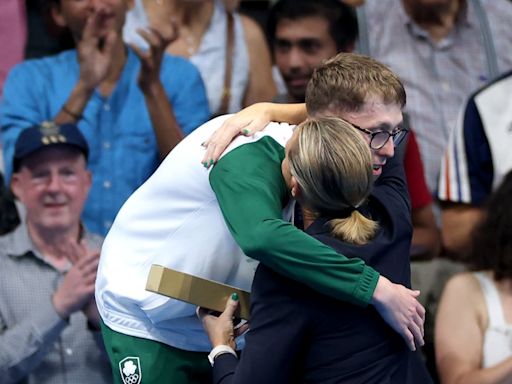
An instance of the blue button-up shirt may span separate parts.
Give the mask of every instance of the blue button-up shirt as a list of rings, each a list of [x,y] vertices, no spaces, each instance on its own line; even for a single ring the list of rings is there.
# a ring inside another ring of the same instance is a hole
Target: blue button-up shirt
[[[159,155],[155,135],[143,95],[136,82],[141,62],[132,50],[128,49],[127,61],[114,90],[108,97],[104,97],[96,90],[88,103],[78,124],[90,145],[89,166],[93,174],[93,184],[83,214],[84,223],[93,233],[106,234],[122,204],[152,173],[159,165]],[[55,117],[69,97],[79,77],[79,67],[75,49],[51,57],[27,61],[15,67],[9,75],[4,88],[4,97],[0,109],[0,118],[6,174],[8,180],[12,171],[12,160],[15,142],[22,129]],[[210,117],[204,86],[199,73],[191,63],[184,59],[167,55],[162,59],[161,78],[178,123],[185,134],[189,133]]]

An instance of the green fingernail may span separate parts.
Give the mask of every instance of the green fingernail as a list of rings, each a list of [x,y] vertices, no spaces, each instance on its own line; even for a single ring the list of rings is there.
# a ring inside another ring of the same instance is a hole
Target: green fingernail
[[[231,296],[231,299],[235,301],[238,301],[239,297],[238,299],[238,295],[237,293],[233,293]]]
[[[247,129],[243,129],[243,133],[246,135],[247,135],[251,132]]]
[[[208,162],[203,162],[203,165],[206,169],[208,166]]]
[[[212,159],[210,159],[210,165],[213,165],[214,164],[214,160]]]

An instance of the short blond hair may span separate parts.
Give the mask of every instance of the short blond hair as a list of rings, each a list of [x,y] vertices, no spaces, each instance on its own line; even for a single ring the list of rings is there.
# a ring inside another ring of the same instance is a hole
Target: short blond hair
[[[341,119],[333,117],[323,117],[308,119],[297,127],[297,139],[288,150],[288,158],[291,173],[295,178],[300,187],[306,205],[319,215],[331,218],[330,223],[333,235],[345,241],[357,244],[363,244],[373,237],[377,227],[377,223],[367,218],[355,209],[365,202],[372,189],[373,183],[372,160],[369,147],[360,134],[352,125]]]
[[[368,56],[351,53],[340,53],[325,62],[315,70],[308,84],[305,98],[308,114],[312,116],[325,113],[336,114],[343,112],[352,112],[361,110],[366,102],[372,97],[376,97],[386,104],[396,104],[403,108],[406,102],[406,94],[402,83],[397,75],[386,66]]]

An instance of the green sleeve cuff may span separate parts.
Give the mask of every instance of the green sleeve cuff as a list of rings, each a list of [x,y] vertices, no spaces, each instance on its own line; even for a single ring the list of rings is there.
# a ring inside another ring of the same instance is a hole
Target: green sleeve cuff
[[[365,265],[359,281],[354,290],[353,295],[354,299],[362,306],[366,306],[370,303],[377,285],[380,274],[372,268]]]

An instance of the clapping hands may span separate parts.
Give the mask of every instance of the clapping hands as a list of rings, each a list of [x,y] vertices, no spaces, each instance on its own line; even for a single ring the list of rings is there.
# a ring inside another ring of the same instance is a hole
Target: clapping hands
[[[138,78],[138,84],[142,91],[146,92],[150,91],[152,86],[156,84],[160,84],[160,71],[162,59],[165,53],[166,47],[179,37],[178,27],[172,20],[169,24],[158,26],[149,27],[145,29],[138,29],[137,32],[142,36],[149,46],[148,50],[144,50],[134,45],[130,45],[141,61],[141,67]]]
[[[94,294],[96,275],[99,259],[99,250],[90,249],[84,240],[79,243],[70,242],[61,246],[61,253],[65,255],[72,265],[59,286],[53,296],[53,304],[58,314],[63,318],[67,318],[73,313],[79,310],[83,310],[91,321],[97,320],[97,310],[95,305],[89,303],[94,303]]]

